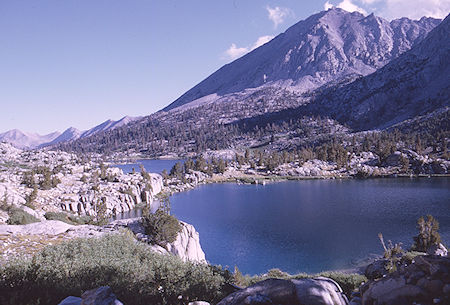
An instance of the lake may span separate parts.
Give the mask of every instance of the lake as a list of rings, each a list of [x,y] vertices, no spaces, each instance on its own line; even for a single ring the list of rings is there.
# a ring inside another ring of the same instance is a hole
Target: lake
[[[412,238],[416,233],[416,222],[419,216],[430,214],[439,219],[441,237],[445,244],[450,245],[450,178],[423,178],[419,179],[397,178],[391,179],[348,180],[314,180],[292,181],[261,185],[213,184],[201,186],[193,190],[176,194],[171,197],[172,213],[180,219],[194,225],[200,235],[200,241],[208,262],[232,268],[236,265],[245,274],[261,274],[272,268],[277,268],[290,273],[306,272],[313,273],[322,271],[351,268],[356,261],[366,258],[372,254],[382,254],[382,248],[377,235],[382,232],[386,241],[402,242],[405,249],[412,245]]]

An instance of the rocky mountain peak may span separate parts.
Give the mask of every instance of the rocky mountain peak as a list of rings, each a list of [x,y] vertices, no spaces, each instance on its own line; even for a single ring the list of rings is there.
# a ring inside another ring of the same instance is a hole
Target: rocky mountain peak
[[[428,18],[423,18],[418,21],[404,18],[390,22],[373,14],[365,16],[357,12],[351,13],[341,9],[335,8],[327,11],[323,11],[297,23],[271,41],[229,64],[224,66],[182,96],[163,110],[169,110],[211,94],[223,95],[242,91],[246,89],[264,86],[271,86],[287,88],[294,91],[303,92],[316,88],[330,81],[339,79],[352,74],[368,75],[386,64],[419,42],[438,24],[439,20]]]
[[[309,106],[313,113],[328,116],[346,124],[351,127],[360,130],[383,129],[414,117],[427,114],[437,110],[443,111],[449,107],[449,80],[448,76],[450,72],[449,60],[450,54],[450,44],[448,40],[450,33],[450,15],[430,32],[428,36],[411,49],[370,75],[340,87],[329,88],[319,95]],[[424,22],[430,21],[432,19],[420,19]]]

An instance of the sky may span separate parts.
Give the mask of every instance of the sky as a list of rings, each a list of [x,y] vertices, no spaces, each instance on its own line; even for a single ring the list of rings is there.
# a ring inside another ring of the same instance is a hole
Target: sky
[[[422,16],[444,18],[450,11],[450,0],[282,0],[278,1],[260,0],[78,0],[0,0],[0,133],[12,129],[43,134],[72,127],[82,130],[88,129],[108,119],[117,120],[126,115],[135,116],[148,115],[166,106],[222,66],[243,55],[281,33],[294,24],[319,11],[335,6],[351,11],[357,10],[365,14],[374,13],[389,20],[403,16],[418,19]]]

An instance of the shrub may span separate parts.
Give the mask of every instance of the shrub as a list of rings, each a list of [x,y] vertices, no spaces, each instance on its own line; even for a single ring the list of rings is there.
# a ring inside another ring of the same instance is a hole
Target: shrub
[[[387,271],[391,272],[395,272],[397,269],[397,267],[403,263],[403,257],[405,253],[401,246],[401,243],[397,243],[393,244],[389,239],[388,244],[386,247],[382,233],[379,233],[378,236],[382,245],[384,249],[384,258],[387,259],[388,263],[385,267]]]
[[[337,282],[347,296],[350,297],[352,292],[359,288],[362,284],[368,280],[364,275],[354,273],[350,274],[339,272],[329,271],[331,272],[323,272],[318,274],[318,276],[321,276],[330,278]]]
[[[243,286],[248,286],[248,278],[245,277],[238,268],[237,266],[234,267],[233,278],[233,283],[237,285],[242,287]]]
[[[150,174],[146,171],[144,166],[141,163],[140,168],[141,174],[144,181],[144,182],[146,181],[151,182],[151,178]]]
[[[9,217],[7,221],[7,224],[12,225],[21,225],[33,223],[37,222],[41,222],[40,221],[39,219],[23,210],[23,209],[15,207],[9,207],[8,212]]]
[[[367,282],[368,279],[363,275],[358,274],[354,273],[346,273],[334,271],[320,272],[322,273],[314,274],[301,273],[294,275],[290,275],[278,269],[273,269],[269,270],[267,274],[261,275],[257,275],[253,276],[245,275],[243,276],[237,268],[235,268],[235,272],[233,276],[235,283],[243,287],[246,287],[269,278],[290,279],[301,279],[318,277],[320,276],[330,278],[337,282],[344,292],[348,298],[350,297],[353,291],[357,290],[361,285],[362,283]]]
[[[145,229],[146,234],[150,236],[152,242],[161,246],[165,247],[167,243],[171,243],[175,241],[179,232],[181,231],[181,226],[179,222],[175,217],[165,213],[162,209],[158,209],[155,213],[150,213],[147,208],[143,212],[142,223]]]
[[[406,251],[402,257],[402,261],[403,263],[408,265],[411,264],[415,257],[422,255],[424,254],[421,252],[412,251],[408,251],[407,253]]]
[[[106,197],[102,197],[100,198],[96,198],[93,203],[93,205],[94,215],[91,217],[90,224],[101,226],[107,225],[110,219],[110,216],[108,212],[106,201]]]
[[[78,239],[47,247],[31,259],[21,259],[8,262],[0,266],[0,304],[57,304],[68,295],[80,296],[84,291],[108,284],[121,301],[125,304],[181,304],[196,300],[205,300],[211,302],[217,302],[225,296],[221,291],[226,284],[227,272],[219,268],[201,264],[183,262],[179,258],[167,255],[161,255],[150,251],[147,245],[136,242],[131,235],[124,233],[104,236],[100,238]],[[182,295],[181,301],[177,298]]]
[[[440,236],[438,232],[439,228],[439,224],[437,220],[431,215],[427,215],[427,221],[422,217],[419,218],[417,222],[417,227],[419,231],[418,235],[414,237],[414,243],[411,249],[415,251],[426,252],[429,247],[435,244],[439,244],[441,240]]]
[[[286,279],[290,277],[290,275],[288,273],[284,272],[281,270],[277,268],[272,268],[274,269],[270,269],[267,273],[267,276],[271,278],[275,278]]]
[[[35,209],[34,202],[37,198],[38,193],[36,185],[35,185],[31,193],[26,195],[25,198],[25,202],[26,200],[25,206],[26,206],[32,209]]]
[[[0,210],[6,211],[7,212],[9,208],[8,201],[9,200],[8,197],[7,192],[5,192],[3,198],[0,203]]]
[[[91,217],[89,216],[78,216],[70,214],[68,214],[64,212],[48,212],[43,216],[48,220],[56,220],[64,222],[73,225],[78,225],[89,224],[93,221]]]

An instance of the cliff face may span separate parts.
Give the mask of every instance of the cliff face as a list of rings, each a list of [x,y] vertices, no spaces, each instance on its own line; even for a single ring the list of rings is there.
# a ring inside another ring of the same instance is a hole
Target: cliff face
[[[203,251],[201,247],[200,242],[199,234],[191,224],[180,222],[182,229],[177,238],[174,242],[168,245],[168,251],[174,255],[180,257],[184,261],[188,261],[206,263],[205,253]]]

